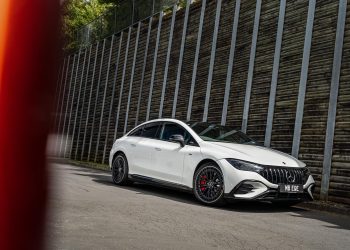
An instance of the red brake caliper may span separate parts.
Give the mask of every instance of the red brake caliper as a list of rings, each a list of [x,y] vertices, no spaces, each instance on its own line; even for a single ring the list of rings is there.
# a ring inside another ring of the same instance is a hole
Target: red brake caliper
[[[206,186],[207,180],[206,181],[207,177],[208,176],[205,175],[201,176],[200,185],[200,187],[201,191],[205,191],[206,189],[205,184]]]

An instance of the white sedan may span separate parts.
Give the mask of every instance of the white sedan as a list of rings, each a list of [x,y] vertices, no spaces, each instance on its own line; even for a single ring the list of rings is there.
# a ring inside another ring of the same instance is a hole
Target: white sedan
[[[231,127],[202,122],[184,122],[174,119],[157,119],[141,124],[122,137],[116,140],[110,153],[109,162],[114,183],[118,185],[123,185],[133,182],[148,183],[193,192],[196,198],[201,202],[208,205],[219,205],[230,199],[241,200],[260,200],[285,203],[289,205],[304,201],[313,199],[312,193],[315,183],[304,163],[287,154],[259,145],[242,132]]]

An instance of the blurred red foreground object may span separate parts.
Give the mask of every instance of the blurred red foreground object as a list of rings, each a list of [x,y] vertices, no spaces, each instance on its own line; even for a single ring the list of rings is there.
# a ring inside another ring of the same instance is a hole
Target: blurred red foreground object
[[[0,7],[0,249],[42,249],[44,241],[43,237],[46,212],[47,181],[45,153],[50,121],[50,114],[53,104],[54,89],[56,81],[56,67],[59,62],[59,0],[22,0],[18,1],[8,0],[0,0]]]

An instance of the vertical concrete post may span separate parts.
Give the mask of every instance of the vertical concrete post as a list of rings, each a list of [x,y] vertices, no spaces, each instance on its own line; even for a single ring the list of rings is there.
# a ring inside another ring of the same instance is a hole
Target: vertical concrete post
[[[107,125],[107,129],[106,136],[104,144],[104,148],[103,152],[102,163],[106,162],[105,161],[106,152],[107,148],[107,143],[109,132],[111,118],[113,105],[114,103],[115,90],[117,77],[118,77],[118,70],[120,58],[121,49],[123,38],[123,32],[120,33],[118,52],[116,62],[114,78],[113,85],[111,100],[109,108],[109,111]]]
[[[158,29],[157,32],[156,44],[155,49],[153,63],[151,79],[149,94],[148,101],[146,117],[146,121],[149,120],[150,111],[151,105],[152,95],[154,83],[155,74],[157,61],[158,52],[160,36],[162,21],[163,15],[163,11],[161,11],[159,15]]]
[[[173,7],[173,8],[170,31],[169,36],[167,52],[165,68],[164,73],[162,89],[161,96],[159,111],[159,118],[161,118],[162,117],[164,101],[165,93],[167,82],[168,70],[170,58],[170,56],[172,45],[173,35],[175,20],[177,10],[177,6],[176,3]]]
[[[127,130],[128,120],[129,111],[130,107],[131,97],[133,84],[135,68],[139,42],[139,37],[141,25],[141,22],[139,22],[138,25],[136,38],[134,51],[132,68],[130,80],[129,85],[129,91],[128,96],[127,107],[126,111],[124,128],[123,133],[125,134]]]
[[[140,87],[139,92],[138,98],[136,115],[135,122],[135,127],[138,123],[139,117],[139,113],[141,101],[142,92],[143,88],[144,79],[146,67],[147,59],[149,44],[152,23],[153,17],[150,17],[149,21],[147,37],[146,42],[145,53],[144,51],[143,67],[141,77]]]
[[[67,116],[69,104],[70,96],[72,86],[72,82],[74,71],[76,56],[76,54],[74,54],[73,61],[73,63],[71,71],[69,87],[67,99],[66,103],[66,107],[64,115],[63,124],[62,132],[62,136],[60,144],[59,155],[63,154],[62,153],[62,150],[64,138],[65,132],[65,128]]]
[[[88,49],[87,48],[85,49],[83,65],[81,75],[77,100],[77,104],[75,114],[73,129],[72,134],[72,141],[70,149],[70,153],[69,156],[72,157],[72,151],[74,142],[76,126],[78,114],[80,102],[81,89],[82,89],[83,78],[85,67],[87,52]]]
[[[53,124],[54,132],[56,132],[57,126],[56,128],[57,119],[59,108],[59,104],[61,96],[62,86],[63,84],[64,72],[66,61],[66,57],[65,57],[61,66],[60,64],[59,75],[59,76],[57,80],[57,83],[55,91],[55,105],[54,122]]]
[[[299,90],[297,107],[294,131],[292,150],[292,155],[297,158],[299,154],[300,138],[302,125],[303,113],[306,89],[308,70],[310,53],[311,47],[313,27],[315,8],[316,4],[316,0],[310,0],[309,2],[307,22],[306,27],[304,45],[303,57],[302,62],[301,76],[299,86]]]
[[[92,47],[90,44],[89,49],[88,63],[87,67],[85,80],[84,87],[84,91],[82,101],[82,110],[80,114],[79,123],[78,132],[78,136],[76,144],[76,149],[74,159],[77,160],[77,158],[78,146],[83,147],[83,144],[79,144],[80,136],[81,132],[80,131],[82,127],[82,123],[83,111],[85,103],[86,91],[88,78],[90,66],[91,55]]]
[[[286,4],[286,0],[280,0],[280,6],[278,23],[276,39],[274,57],[271,84],[269,100],[268,112],[267,119],[264,144],[266,147],[270,147],[272,131],[274,111],[275,106],[275,102],[277,87],[279,68],[280,56],[283,34],[284,23]]]
[[[129,48],[131,31],[132,27],[129,27],[128,31],[128,35],[126,48],[125,53],[124,63],[122,77],[122,81],[121,83],[119,96],[117,112],[116,119],[113,141],[116,139],[117,135],[118,128],[119,122],[120,111],[121,105],[121,101],[122,99],[124,86],[126,69],[127,65],[128,54]]]
[[[91,84],[89,97],[87,113],[85,124],[83,141],[82,145],[82,149],[80,159],[82,160],[85,150],[85,145],[86,139],[87,133],[86,135],[88,123],[90,114],[91,104],[92,95],[94,84],[95,73],[96,69],[97,60],[99,45],[99,41],[96,46],[95,57],[94,61],[93,72],[91,80]]]
[[[64,155],[66,158],[68,144],[71,124],[72,115],[73,111],[73,107],[74,103],[75,95],[77,84],[77,79],[80,62],[80,58],[82,49],[79,50],[79,51],[77,63],[76,67],[74,84],[73,88],[71,104],[70,107],[68,124],[66,138],[64,150]],[[71,143],[70,147],[72,145]]]
[[[247,81],[246,86],[246,90],[244,106],[243,114],[242,127],[242,132],[246,132],[247,130],[248,116],[249,114],[250,102],[251,93],[254,68],[256,49],[258,34],[260,18],[261,9],[261,5],[262,1],[261,0],[257,0],[256,3],[256,7],[254,23],[251,48],[249,64]]]
[[[68,76],[68,72],[70,64],[70,57],[72,56],[68,56],[67,62],[66,66],[65,77],[62,94],[60,100],[61,104],[59,110],[59,118],[57,130],[57,133],[59,136],[60,132],[60,128],[62,119],[62,115],[64,103],[64,99],[67,85],[68,81],[67,80]],[[57,138],[55,148],[55,152],[59,153],[60,151],[60,149],[59,145],[61,145],[62,138],[61,138],[58,140]]]
[[[218,34],[219,26],[221,11],[221,4],[222,2],[223,1],[219,0],[217,1],[216,12],[214,28],[214,32],[212,41],[211,54],[210,59],[208,76],[207,83],[206,95],[205,100],[203,116],[203,122],[207,121],[209,105],[211,88],[212,82],[213,72],[215,60],[216,50],[217,38]]]
[[[347,8],[347,0],[339,0],[338,15],[337,27],[333,63],[330,95],[328,112],[327,125],[325,145],[324,152],[324,156],[322,176],[321,184],[320,197],[323,201],[328,199],[328,194],[330,177],[331,173],[332,155],[336,116],[337,102],[339,86],[339,81],[340,77],[342,56],[343,45],[345,25]]]
[[[237,33],[239,19],[240,7],[241,0],[236,0],[234,18],[232,30],[231,42],[230,47],[229,60],[227,70],[224,99],[223,104],[223,110],[221,122],[221,125],[225,125],[227,116],[228,103],[230,92],[231,82],[233,67],[235,52]]]
[[[184,21],[183,28],[181,43],[180,50],[178,66],[176,80],[175,90],[173,102],[172,113],[172,118],[175,118],[178,95],[180,83],[182,68],[183,58],[185,45],[187,29],[189,12],[191,1],[192,0],[187,0],[186,5]]]
[[[112,54],[114,42],[114,35],[112,35],[108,60],[106,77],[105,82],[105,86],[104,90],[103,99],[101,110],[100,118],[99,123],[99,128],[98,132],[97,143],[95,151],[95,155],[94,162],[96,162],[97,158],[98,150],[100,141],[101,131],[103,119],[103,113],[105,105],[107,91],[109,76],[110,66]]]
[[[103,42],[101,57],[99,70],[99,74],[97,83],[96,96],[94,105],[94,109],[92,119],[92,123],[90,137],[89,147],[88,152],[88,156],[87,161],[90,161],[90,156],[91,152],[92,142],[94,131],[94,125],[95,125],[97,104],[98,100],[99,90],[101,82],[101,78],[102,68],[104,56],[105,47],[106,39],[104,39]]]
[[[203,25],[205,13],[206,4],[206,0],[203,0],[202,3],[200,18],[198,34],[197,35],[197,39],[195,55],[193,70],[192,74],[191,85],[189,100],[187,112],[187,120],[190,120],[191,116],[192,107],[194,91],[197,73],[197,70],[199,58],[199,54],[201,43],[201,39],[202,35]]]

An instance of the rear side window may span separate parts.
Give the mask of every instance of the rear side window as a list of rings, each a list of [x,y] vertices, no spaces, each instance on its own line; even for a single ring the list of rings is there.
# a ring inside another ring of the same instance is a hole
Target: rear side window
[[[161,125],[160,123],[149,123],[151,124],[146,124],[143,128],[142,137],[149,138],[159,138],[160,129]]]

